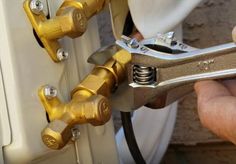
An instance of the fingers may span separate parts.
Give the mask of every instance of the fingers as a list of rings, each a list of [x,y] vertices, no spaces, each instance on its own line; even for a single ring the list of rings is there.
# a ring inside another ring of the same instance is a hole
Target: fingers
[[[233,96],[236,96],[236,80],[234,79],[232,80],[225,80],[221,83],[224,84],[225,87],[230,91]]]
[[[194,85],[194,88],[198,96],[198,100],[200,100],[202,102],[206,102],[210,99],[217,97],[224,96],[231,96],[231,94],[228,89],[218,82],[217,81],[209,80],[208,81],[204,81],[198,82]]]
[[[225,138],[235,143],[236,145],[236,133],[235,129],[236,121],[236,99],[229,91],[225,86],[218,82],[214,81],[206,81],[202,82],[199,82],[195,84],[195,88],[198,98],[198,111],[200,119],[203,125],[212,131],[219,136],[223,138]]]
[[[140,40],[144,39],[141,33],[138,32],[136,33],[133,35],[132,34],[132,38],[136,38],[138,41],[142,41]]]

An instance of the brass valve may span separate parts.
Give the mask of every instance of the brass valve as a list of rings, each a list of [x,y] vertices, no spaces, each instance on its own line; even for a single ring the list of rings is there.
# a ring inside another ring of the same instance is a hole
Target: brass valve
[[[72,136],[71,129],[74,125],[79,124],[89,123],[95,126],[103,125],[110,120],[111,112],[111,107],[108,98],[111,92],[125,79],[126,71],[126,64],[130,62],[131,56],[128,52],[124,50],[120,50],[110,59],[102,66],[96,66],[92,71],[72,92],[72,98],[70,102],[65,104],[60,101],[56,94],[56,90],[51,87],[46,86],[42,87],[39,91],[39,96],[42,103],[48,115],[51,122],[48,125],[42,132],[42,140],[49,148],[54,149],[61,149],[70,140]]]
[[[37,35],[47,51],[50,56],[53,60],[53,61],[58,62],[63,60],[67,57],[66,53],[60,45],[58,39],[63,38],[61,37],[67,36],[73,38],[79,37],[86,31],[87,27],[87,21],[94,15],[98,12],[102,10],[105,4],[109,2],[108,0],[65,0],[64,2],[58,10],[55,17],[48,20],[46,16],[43,12],[43,3],[39,0],[26,0],[24,3],[24,8],[27,15]]]

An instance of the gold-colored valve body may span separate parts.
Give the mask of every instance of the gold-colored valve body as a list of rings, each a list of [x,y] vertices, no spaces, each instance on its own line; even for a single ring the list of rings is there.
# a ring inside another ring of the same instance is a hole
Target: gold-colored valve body
[[[117,86],[121,82],[125,79],[126,69],[126,65],[131,59],[131,55],[124,50],[120,50],[109,60],[102,66],[96,66],[92,71],[72,92],[72,99],[69,103],[65,104],[60,101],[58,97],[52,97],[48,98],[45,94],[44,86],[39,91],[39,96],[43,104],[51,122],[48,125],[42,132],[42,138],[44,143],[50,148],[55,149],[59,149],[65,146],[66,143],[70,140],[72,136],[71,129],[75,124],[80,124],[89,123],[95,126],[103,125],[110,120],[111,112],[111,107],[108,98],[110,94]]]
[[[81,36],[85,32],[87,28],[87,21],[94,15],[98,12],[102,10],[105,5],[109,1],[105,0],[65,0],[64,2],[58,10],[55,17],[48,20],[46,16],[42,11],[38,13],[34,13],[31,8],[30,4],[33,0],[25,0],[24,4],[24,8],[27,15],[35,31],[48,53],[53,60],[53,61],[58,62],[61,60],[57,56],[57,52],[61,47],[58,40],[59,39],[65,36],[69,37],[74,38]]]

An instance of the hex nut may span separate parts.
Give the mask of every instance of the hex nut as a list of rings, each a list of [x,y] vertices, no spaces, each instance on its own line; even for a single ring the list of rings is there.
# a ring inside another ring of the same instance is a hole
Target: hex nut
[[[52,149],[58,150],[59,149],[63,148],[68,142],[71,139],[72,135],[70,127],[68,124],[60,120],[55,120],[53,121],[47,125],[47,127],[43,130],[41,134],[42,138],[43,141],[46,146]]]
[[[84,114],[85,112],[85,116],[89,123],[95,126],[102,125],[103,125],[108,122],[111,116],[111,107],[109,102],[107,98],[101,95],[95,95],[91,97],[87,100],[87,101],[85,105],[86,112],[85,110]]]
[[[107,97],[110,95],[110,92],[105,80],[95,75],[94,75],[91,74],[87,76],[86,79],[85,79],[81,82],[77,88],[78,90],[78,88],[88,90],[93,93],[95,94],[99,94],[103,95]],[[77,91],[75,90],[72,92],[74,93]]]

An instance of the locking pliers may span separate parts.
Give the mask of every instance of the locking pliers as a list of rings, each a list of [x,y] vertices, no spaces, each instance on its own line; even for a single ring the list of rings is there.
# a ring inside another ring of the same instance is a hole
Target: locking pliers
[[[230,43],[203,49],[197,49],[189,46],[176,39],[173,32],[170,32],[165,34],[158,34],[156,37],[144,40],[139,42],[135,39],[123,36],[122,39],[117,41],[116,44],[127,51],[131,54],[131,62],[127,64],[127,80],[122,84],[118,88],[111,98],[111,103],[113,107],[122,111],[132,111],[144,105],[155,109],[164,107],[177,100],[192,91],[194,82],[209,79],[222,79],[236,77],[236,43]],[[111,46],[106,48],[105,52],[103,56],[109,56],[115,48],[115,46]],[[102,59],[101,52],[97,53]],[[97,55],[93,55],[90,59],[91,60]]]

